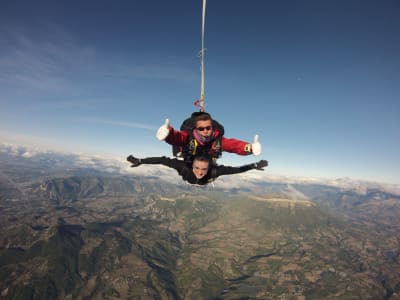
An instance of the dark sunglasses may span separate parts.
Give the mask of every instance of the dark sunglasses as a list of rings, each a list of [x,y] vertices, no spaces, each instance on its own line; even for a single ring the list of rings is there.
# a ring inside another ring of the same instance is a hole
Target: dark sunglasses
[[[207,126],[205,127],[197,127],[196,129],[200,131],[202,131],[207,130],[207,131],[212,129],[212,126]]]

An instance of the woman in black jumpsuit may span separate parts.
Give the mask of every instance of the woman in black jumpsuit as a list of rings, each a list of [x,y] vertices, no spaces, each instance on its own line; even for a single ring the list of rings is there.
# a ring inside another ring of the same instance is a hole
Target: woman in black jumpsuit
[[[213,181],[218,177],[222,175],[227,175],[241,173],[254,169],[261,170],[269,164],[266,160],[261,160],[258,162],[237,167],[218,165],[214,165],[210,164],[209,159],[205,157],[195,157],[192,164],[188,164],[187,162],[181,160],[168,158],[169,157],[151,157],[139,159],[131,155],[126,159],[132,164],[131,167],[136,167],[142,164],[160,164],[177,170],[179,174],[183,179],[191,184],[205,185]]]

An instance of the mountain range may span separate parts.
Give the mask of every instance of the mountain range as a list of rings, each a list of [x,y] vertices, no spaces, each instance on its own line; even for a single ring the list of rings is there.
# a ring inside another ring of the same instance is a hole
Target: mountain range
[[[3,144],[0,150],[0,299],[315,299],[400,299],[400,242],[399,229],[400,197],[397,186],[343,179],[334,180],[278,177],[254,171],[247,174],[217,179],[215,186],[199,187],[183,183],[174,171],[166,168],[141,166],[132,170],[123,160],[104,160],[87,156],[37,151]]]

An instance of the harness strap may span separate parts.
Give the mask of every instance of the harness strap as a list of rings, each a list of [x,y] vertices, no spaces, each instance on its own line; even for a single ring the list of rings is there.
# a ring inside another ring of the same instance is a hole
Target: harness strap
[[[215,141],[214,143],[214,147],[213,151],[214,149],[213,157],[218,158],[221,156],[222,152],[222,147],[221,143],[222,137],[218,137]]]

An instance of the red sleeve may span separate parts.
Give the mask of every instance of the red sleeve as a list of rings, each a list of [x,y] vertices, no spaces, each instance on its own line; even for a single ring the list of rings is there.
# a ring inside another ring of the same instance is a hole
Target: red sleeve
[[[227,152],[234,153],[241,155],[248,155],[252,154],[251,151],[251,147],[249,143],[240,140],[234,139],[230,139],[223,137],[222,138],[222,150]]]
[[[172,127],[170,127],[169,130],[170,130],[169,134],[165,140],[168,144],[178,146],[182,146],[186,145],[188,137],[188,133],[185,131],[177,131]]]

